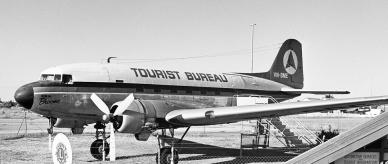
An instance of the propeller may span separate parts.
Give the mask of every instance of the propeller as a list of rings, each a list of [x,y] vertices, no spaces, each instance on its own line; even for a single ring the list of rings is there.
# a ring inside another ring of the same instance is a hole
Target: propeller
[[[95,104],[105,115],[102,116],[102,118],[105,122],[105,123],[114,121],[114,116],[119,116],[123,114],[123,113],[129,106],[134,100],[134,97],[132,93],[122,101],[118,104],[118,106],[114,112],[115,113],[111,113],[107,105],[94,93],[91,95],[91,99]]]
[[[114,123],[117,121],[115,116],[119,116],[123,114],[123,113],[130,105],[134,100],[134,97],[132,93],[127,96],[123,101],[119,102],[117,108],[113,111],[115,112],[111,113],[108,106],[94,93],[93,93],[90,98],[94,103],[104,114],[102,117],[104,123],[109,123],[110,121],[110,140],[111,144],[110,145],[110,149],[111,153],[110,158],[111,161],[115,161],[115,138],[114,131],[115,133]]]

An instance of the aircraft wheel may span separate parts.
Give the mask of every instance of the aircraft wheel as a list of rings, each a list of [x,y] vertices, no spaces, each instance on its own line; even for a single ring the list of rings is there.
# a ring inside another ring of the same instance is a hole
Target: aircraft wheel
[[[91,144],[90,151],[93,157],[99,160],[102,160],[103,158],[103,141],[102,139],[98,139],[96,140]],[[105,142],[105,155],[106,157],[109,153],[109,144],[106,140]]]
[[[165,147],[160,149],[160,156],[161,154],[160,164],[170,164],[171,162],[171,147]],[[174,151],[174,164],[178,164],[179,157],[178,154],[178,152],[175,148]],[[158,163],[158,154],[156,154],[156,163]]]

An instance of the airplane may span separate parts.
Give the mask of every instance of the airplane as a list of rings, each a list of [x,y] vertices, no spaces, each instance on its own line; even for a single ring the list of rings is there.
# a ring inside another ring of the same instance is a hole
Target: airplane
[[[168,129],[174,138],[174,129],[181,128],[187,128],[181,139],[185,136],[191,126],[197,126],[223,124],[253,119],[349,108],[383,104],[388,104],[388,96],[336,99],[321,101],[299,102],[283,102],[305,93],[316,94],[348,94],[348,91],[331,91],[303,90],[304,83],[302,55],[302,46],[300,42],[294,39],[288,39],[282,45],[269,71],[256,73],[205,73],[193,71],[181,71],[169,69],[155,69],[110,63],[85,63],[56,66],[43,71],[40,76],[40,80],[26,84],[17,89],[14,96],[15,100],[22,106],[49,119],[49,126],[48,133],[52,134],[53,127],[64,128],[70,128],[74,134],[81,134],[85,126],[95,123],[96,139],[92,144],[90,150],[94,158],[102,160],[104,153],[108,155],[110,146],[105,135],[106,124],[110,123],[113,127],[114,131],[111,136],[116,132],[133,134],[140,141],[147,141],[150,135],[161,128],[163,136]],[[178,161],[178,153],[176,149],[171,150],[169,146],[163,146],[159,149],[161,162],[168,163],[173,156],[174,160]],[[269,104],[246,104],[238,107],[241,98],[255,98],[263,95],[268,96]],[[114,142],[110,141],[111,147],[115,147]]]

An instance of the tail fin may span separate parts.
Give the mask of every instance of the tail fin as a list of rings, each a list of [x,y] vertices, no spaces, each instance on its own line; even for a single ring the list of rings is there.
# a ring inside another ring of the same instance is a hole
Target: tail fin
[[[279,51],[271,68],[268,72],[258,73],[245,73],[243,74],[260,77],[275,81],[286,85],[296,89],[302,89],[304,84],[303,83],[304,79],[303,72],[302,47],[300,42],[294,39],[287,39],[282,45]]]
[[[303,75],[303,69],[302,50],[301,43],[294,39],[287,39],[283,44],[280,49],[276,58],[270,70],[268,71],[270,79],[271,80],[284,84],[297,89],[302,89],[303,87],[304,76]]]

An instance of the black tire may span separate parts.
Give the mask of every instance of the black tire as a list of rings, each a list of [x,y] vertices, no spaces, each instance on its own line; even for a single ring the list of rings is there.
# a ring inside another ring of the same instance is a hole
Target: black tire
[[[160,164],[170,164],[171,162],[171,147],[165,147],[160,149],[160,156],[161,154]],[[174,164],[178,164],[179,159],[178,152],[175,148],[174,150]],[[158,163],[158,152],[156,155],[156,163]]]
[[[102,160],[103,158],[103,141],[102,139],[98,139],[94,141],[91,145],[90,150],[91,154],[95,159]],[[108,156],[110,150],[109,145],[109,144],[106,140],[105,143],[105,156]]]

